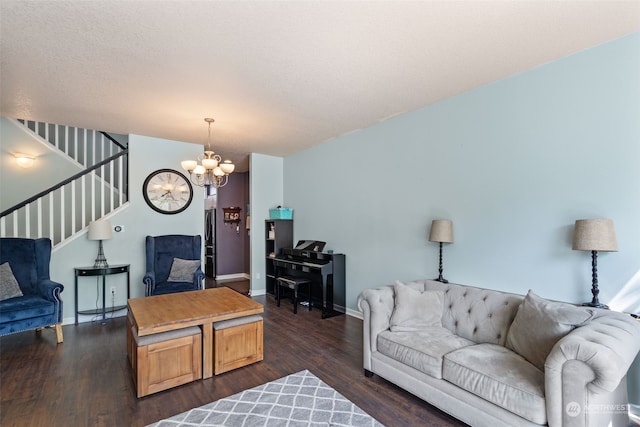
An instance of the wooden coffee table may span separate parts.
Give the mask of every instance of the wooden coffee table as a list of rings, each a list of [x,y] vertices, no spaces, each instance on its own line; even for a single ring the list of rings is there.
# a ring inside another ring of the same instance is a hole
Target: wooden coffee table
[[[203,378],[209,378],[213,376],[213,322],[263,313],[264,309],[263,305],[227,287],[200,290],[137,298],[128,300],[128,316],[130,324],[136,330],[138,337],[193,326],[200,326],[202,330]]]

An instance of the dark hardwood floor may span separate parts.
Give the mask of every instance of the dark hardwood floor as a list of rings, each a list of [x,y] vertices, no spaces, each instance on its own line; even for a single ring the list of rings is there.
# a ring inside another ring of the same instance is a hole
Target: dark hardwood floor
[[[271,295],[254,298],[265,304],[264,323],[264,361],[205,380],[201,380],[140,399],[136,398],[126,354],[125,317],[112,319],[103,325],[99,322],[64,326],[64,343],[56,345],[54,330],[45,330],[39,336],[33,331],[2,337],[0,343],[0,424],[4,426],[142,426],[304,369],[308,369],[368,413],[387,426],[463,426],[463,424],[377,376],[365,378],[362,367],[362,321],[345,315],[321,320],[319,310],[301,309],[293,316],[291,302],[285,299],[279,309]]]

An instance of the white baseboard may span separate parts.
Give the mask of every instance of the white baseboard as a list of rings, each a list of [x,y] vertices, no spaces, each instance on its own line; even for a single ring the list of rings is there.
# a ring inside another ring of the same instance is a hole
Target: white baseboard
[[[352,317],[359,318],[357,319],[363,320],[363,313],[357,310],[350,309],[346,309],[346,314]]]
[[[89,315],[78,314],[78,323],[98,322],[102,322],[102,313]],[[123,317],[127,315],[127,309],[123,307],[123,309],[112,312],[107,309],[105,318],[107,322],[109,319],[114,318]],[[67,318],[63,318],[62,325],[71,325],[75,323],[75,317],[69,317]]]
[[[235,273],[233,274],[221,275],[217,275],[215,278],[216,281],[228,281],[232,280],[245,279],[249,280],[251,276],[247,273]]]

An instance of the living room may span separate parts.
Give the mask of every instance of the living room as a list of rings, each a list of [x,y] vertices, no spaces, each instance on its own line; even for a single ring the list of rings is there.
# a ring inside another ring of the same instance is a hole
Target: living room
[[[637,29],[631,34],[589,48],[388,119],[284,158],[255,152],[250,155],[251,233],[251,293],[256,296],[264,294],[264,223],[269,209],[282,204],[294,210],[294,238],[326,240],[326,249],[346,254],[347,287],[344,295],[337,296],[348,315],[359,317],[356,298],[366,289],[404,280],[438,276],[438,245],[427,240],[432,219],[452,219],[456,240],[444,246],[444,276],[452,282],[523,294],[531,289],[544,298],[577,303],[591,300],[591,254],[570,249],[575,219],[608,217],[614,221],[619,251],[599,254],[600,299],[614,310],[635,313],[640,312],[640,170],[637,166],[640,155],[640,60],[640,34]],[[145,204],[140,189],[147,175],[166,166],[180,170],[180,160],[198,156],[201,145],[130,133],[130,190],[128,206],[111,217],[112,223],[122,225],[125,231],[103,244],[110,263],[131,263],[132,297],[143,296],[144,236],[167,233],[202,234],[203,197],[195,197],[189,209],[177,216],[155,214]],[[92,264],[96,250],[95,242],[79,238],[53,252],[51,276],[67,286],[63,295],[65,323],[73,323],[73,266]],[[640,363],[637,359],[628,375],[630,403],[640,406]],[[2,178],[2,192],[9,181]]]

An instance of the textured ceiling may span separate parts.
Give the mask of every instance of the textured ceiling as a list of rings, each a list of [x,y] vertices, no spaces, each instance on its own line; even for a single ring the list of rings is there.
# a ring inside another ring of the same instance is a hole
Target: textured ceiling
[[[203,117],[213,117],[212,144],[216,151],[238,163],[250,152],[284,156],[372,124],[619,37],[640,30],[640,1],[199,1],[48,1],[0,0],[0,89],[1,115],[109,131],[124,134],[132,133],[201,144],[206,143],[207,127]]]

